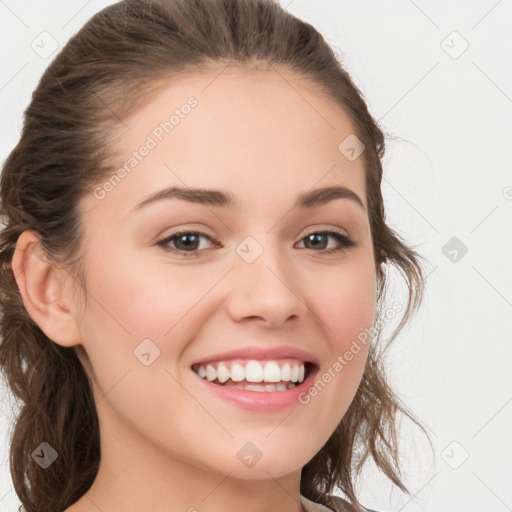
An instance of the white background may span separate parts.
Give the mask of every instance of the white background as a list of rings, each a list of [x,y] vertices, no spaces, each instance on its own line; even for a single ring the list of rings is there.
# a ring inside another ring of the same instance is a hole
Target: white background
[[[426,297],[421,311],[396,341],[389,358],[389,374],[400,397],[428,427],[435,450],[430,456],[425,441],[406,422],[404,432],[407,483],[414,496],[408,497],[392,487],[369,465],[358,486],[362,503],[382,511],[497,512],[512,510],[512,380],[510,371],[512,300],[512,171],[510,149],[512,142],[512,0],[484,0],[467,2],[411,0],[376,1],[316,0],[280,0],[289,11],[315,26],[335,49],[367,99],[371,111],[386,132],[400,139],[388,142],[383,187],[389,224],[429,260]],[[0,100],[2,111],[0,154],[2,162],[17,142],[24,111],[41,74],[52,59],[42,59],[30,46],[45,30],[62,46],[92,15],[111,2],[105,0],[44,2],[4,0],[0,4]],[[10,415],[5,397],[0,422],[0,510],[15,511],[18,506],[8,471],[8,424]],[[454,263],[441,250],[453,236],[457,237],[469,251]]]

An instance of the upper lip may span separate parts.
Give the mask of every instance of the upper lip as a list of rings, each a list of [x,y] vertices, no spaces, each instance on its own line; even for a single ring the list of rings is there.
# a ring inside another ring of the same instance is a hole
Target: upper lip
[[[287,358],[295,358],[318,366],[318,361],[314,356],[306,351],[290,346],[267,347],[249,346],[207,356],[193,362],[191,366],[203,364],[210,362],[222,361],[234,359],[272,360]]]

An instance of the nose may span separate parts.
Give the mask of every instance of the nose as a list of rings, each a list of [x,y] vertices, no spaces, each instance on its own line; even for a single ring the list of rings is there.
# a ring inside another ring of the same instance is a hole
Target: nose
[[[305,302],[297,288],[297,277],[294,273],[293,267],[286,263],[283,253],[279,254],[277,249],[272,249],[265,247],[262,252],[254,261],[250,262],[237,254],[235,258],[234,269],[230,272],[229,295],[227,308],[230,316],[237,322],[246,321],[259,321],[269,328],[278,328],[288,321],[297,320],[302,316],[307,308]]]

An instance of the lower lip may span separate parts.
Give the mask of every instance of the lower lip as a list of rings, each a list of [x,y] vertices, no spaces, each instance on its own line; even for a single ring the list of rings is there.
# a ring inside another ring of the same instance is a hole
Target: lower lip
[[[214,384],[193,372],[206,388],[220,398],[237,406],[245,409],[257,411],[270,411],[283,409],[300,404],[298,396],[309,388],[318,370],[316,367],[301,384],[284,391],[253,391],[235,388]]]

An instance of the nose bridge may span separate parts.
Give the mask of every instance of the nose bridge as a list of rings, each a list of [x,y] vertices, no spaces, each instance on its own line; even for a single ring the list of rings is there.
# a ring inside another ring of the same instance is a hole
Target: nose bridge
[[[247,236],[236,248],[234,268],[231,274],[232,283],[230,294],[229,310],[232,316],[237,319],[244,317],[262,317],[268,324],[277,325],[286,321],[289,317],[301,315],[305,304],[297,291],[292,278],[293,274],[285,251],[273,240],[273,236],[267,233],[266,235]]]

